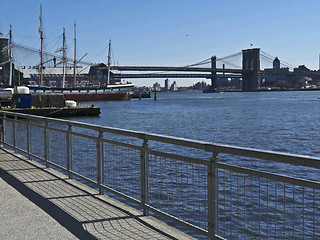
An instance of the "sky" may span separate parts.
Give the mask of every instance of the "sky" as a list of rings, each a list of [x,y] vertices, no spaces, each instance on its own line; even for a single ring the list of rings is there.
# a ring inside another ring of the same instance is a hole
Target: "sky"
[[[68,57],[73,57],[73,31],[74,19],[77,24],[77,57],[88,53],[84,60],[90,62],[107,62],[107,49],[109,38],[112,42],[112,57],[115,64],[122,65],[173,66],[184,66],[198,62],[213,56],[222,57],[253,47],[259,48],[263,51],[295,66],[304,65],[311,69],[319,69],[320,37],[320,1],[316,0],[299,1],[295,0],[250,0],[133,0],[79,0],[75,1],[67,0],[49,0],[45,1],[31,0],[1,0],[0,31],[6,37],[11,23],[14,42],[39,49],[39,11],[41,3],[43,10],[43,24],[46,37],[45,42],[46,50],[53,52],[62,45],[61,37],[63,26],[67,30]],[[164,86],[164,79],[129,79],[137,86],[150,86],[157,80]],[[203,79],[177,79],[178,86],[189,86]]]

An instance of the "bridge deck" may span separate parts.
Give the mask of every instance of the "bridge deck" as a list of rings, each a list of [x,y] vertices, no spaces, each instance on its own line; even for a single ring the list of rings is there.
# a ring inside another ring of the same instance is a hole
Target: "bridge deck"
[[[10,151],[2,148],[0,151],[0,200],[1,204],[0,211],[0,239],[98,239],[194,239],[176,229],[169,226],[150,216],[143,216],[141,212],[115,200],[105,195],[100,195],[94,190],[52,169],[43,166],[20,155],[14,154]]]

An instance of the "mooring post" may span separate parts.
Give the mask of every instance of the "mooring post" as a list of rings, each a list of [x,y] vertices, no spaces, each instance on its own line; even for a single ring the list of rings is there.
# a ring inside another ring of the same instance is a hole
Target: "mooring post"
[[[213,151],[212,156],[210,159],[210,163],[208,167],[208,231],[210,239],[215,239],[216,231],[217,225],[216,227],[217,221],[217,216],[218,188],[218,175],[216,166],[215,166],[217,159],[218,153],[214,152]]]
[[[154,101],[156,101],[156,90],[154,90]]]

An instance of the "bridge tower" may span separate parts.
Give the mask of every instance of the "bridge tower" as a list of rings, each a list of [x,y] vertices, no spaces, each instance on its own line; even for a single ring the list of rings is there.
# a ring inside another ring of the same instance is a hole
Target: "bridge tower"
[[[216,91],[217,89],[217,75],[216,71],[212,71],[211,74],[211,91]],[[216,58],[217,60],[216,56],[212,56],[214,57],[211,57],[211,68],[212,70],[216,70]]]
[[[254,49],[250,49],[242,50],[242,57],[243,55],[242,64],[242,69],[245,70],[250,70],[253,72],[249,73],[243,73],[242,76],[242,91],[254,91],[258,89],[261,85],[260,70],[260,49],[258,48],[252,48]]]

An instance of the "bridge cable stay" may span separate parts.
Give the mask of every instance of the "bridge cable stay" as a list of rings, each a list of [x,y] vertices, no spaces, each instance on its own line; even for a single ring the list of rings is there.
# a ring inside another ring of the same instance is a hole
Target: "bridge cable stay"
[[[236,52],[236,53],[223,57],[219,58],[218,57],[216,61],[220,61],[230,58],[237,56],[242,55],[242,52]]]
[[[211,63],[211,58],[208,58],[204,60],[197,63],[191,64],[184,67],[191,67],[196,66],[203,65]],[[226,59],[234,57],[241,55],[242,55],[242,54],[241,50],[240,52],[235,53],[224,57],[218,58],[217,57],[216,61],[224,61]],[[226,63],[233,66],[238,68],[239,66],[226,61]]]
[[[260,57],[262,57],[265,59],[263,60],[270,59],[273,63],[273,61],[275,58],[275,57],[263,51],[260,51]],[[295,68],[296,66],[292,64],[291,64],[279,59],[282,65],[289,68]]]
[[[240,68],[241,70],[242,67],[238,65],[225,60],[220,60],[221,62],[236,68]]]
[[[209,59],[206,59],[202,61],[192,64],[184,66],[185,67],[190,67],[202,65],[212,62],[211,61],[210,59],[212,58],[207,58]]]

